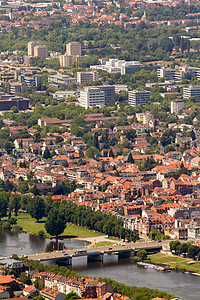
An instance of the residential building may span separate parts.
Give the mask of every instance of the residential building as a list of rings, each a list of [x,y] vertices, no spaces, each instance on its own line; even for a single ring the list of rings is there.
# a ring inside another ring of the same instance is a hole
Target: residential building
[[[151,98],[150,96],[150,92],[145,90],[132,90],[134,91],[129,91],[128,94],[128,101],[129,105],[134,106],[132,107],[136,107],[138,105],[146,105],[149,101],[150,103]]]
[[[34,49],[34,57],[37,57],[42,59],[46,59],[48,56],[48,49],[46,45],[37,45],[39,46],[35,46]]]
[[[38,41],[30,41],[28,44],[28,56],[34,56],[34,47],[39,46],[42,44]]]
[[[143,124],[148,125],[150,121],[150,120],[154,119],[153,115],[149,112],[146,112],[142,113],[136,113],[136,117],[138,122],[141,121]]]
[[[78,56],[80,57],[81,55],[81,44],[77,42],[72,42],[68,44],[66,44],[66,53],[67,55]]]
[[[31,65],[33,60],[33,56],[29,56],[25,55],[24,58],[24,63],[29,66]],[[34,53],[33,54],[34,56]]]
[[[16,95],[22,92],[27,92],[28,90],[27,85],[25,83],[13,82],[10,82],[6,83],[6,89],[7,93],[12,95]]]
[[[65,55],[60,55],[59,57],[60,67],[69,67],[73,65],[75,63],[77,63],[78,59],[78,57],[70,55],[64,54]]]
[[[196,102],[200,102],[200,87],[198,86],[193,86],[191,85],[188,87],[183,88],[183,98],[188,100],[189,99],[193,99],[195,103]]]
[[[104,107],[105,105],[105,93],[100,88],[96,87],[86,87],[85,89],[80,92],[80,96],[79,100],[80,106],[81,106],[87,109],[87,108],[92,107]]]
[[[99,73],[97,71],[94,71],[90,72],[77,72],[77,82],[81,84],[84,83],[96,81],[100,80],[99,79]]]
[[[77,81],[76,79],[69,76],[70,75],[66,75],[58,73],[55,75],[49,75],[48,78],[48,82],[49,82],[57,86],[61,86],[66,87],[72,82],[76,83]]]
[[[171,114],[176,114],[181,110],[184,108],[185,108],[185,106],[184,102],[180,99],[173,101],[171,101]]]
[[[44,299],[49,300],[62,300],[64,299],[66,295],[65,294],[55,290],[48,288],[43,288],[45,289],[41,290],[40,294],[43,298],[44,296]]]
[[[195,240],[200,240],[200,227],[198,226],[193,226],[189,228],[188,229],[188,239]]]

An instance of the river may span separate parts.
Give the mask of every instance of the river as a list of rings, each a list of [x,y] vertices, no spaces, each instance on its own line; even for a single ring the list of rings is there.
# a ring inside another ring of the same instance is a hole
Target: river
[[[200,277],[192,275],[179,272],[160,272],[153,269],[146,269],[136,264],[130,259],[121,259],[119,260],[113,255],[106,257],[106,261],[102,262],[98,262],[87,264],[73,264],[75,265],[70,267],[78,273],[87,275],[91,277],[108,277],[121,283],[132,286],[147,287],[154,289],[156,289],[170,293],[185,300],[200,300]]]
[[[161,272],[151,269],[145,269],[136,265],[131,259],[122,259],[118,260],[116,255],[111,255],[109,256],[105,256],[104,262],[96,262],[87,264],[85,259],[83,258],[75,260],[75,263],[70,268],[81,274],[85,274],[92,277],[108,277],[119,282],[132,286],[145,286],[150,288],[157,289],[173,294],[185,300],[200,300],[200,277],[187,274],[172,272]],[[55,246],[55,241],[49,240],[51,239],[38,238],[25,233],[19,233],[0,230],[0,256],[9,256],[12,254],[17,254],[19,255],[24,254],[39,253],[42,251],[48,251],[53,248],[53,243]],[[82,248],[86,244],[82,241],[76,240],[64,240],[59,243],[60,249],[75,249]]]
[[[12,254],[22,255],[41,253],[42,251],[47,252],[54,249],[56,250],[56,244],[55,240],[51,240],[46,238],[41,238],[25,233],[21,233],[9,231],[5,231],[0,228],[0,256],[9,256]],[[84,241],[74,240],[64,240],[59,242],[59,248],[60,250],[64,248],[67,249],[73,249],[83,248],[85,244]]]

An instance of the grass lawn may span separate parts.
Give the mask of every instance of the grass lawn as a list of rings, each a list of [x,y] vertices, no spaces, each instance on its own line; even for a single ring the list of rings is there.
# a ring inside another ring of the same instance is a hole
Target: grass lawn
[[[100,242],[96,243],[96,246],[94,245],[93,247],[98,247],[105,246],[112,245],[115,243],[113,242],[107,241],[109,242]]]
[[[169,267],[176,269],[174,268],[184,269],[188,271],[198,273],[200,274],[200,262],[198,261],[193,264],[189,265],[187,263],[194,260],[187,258],[182,258],[178,256],[173,256],[161,253],[157,253],[157,254],[148,255],[148,258],[150,258],[152,263],[161,263],[166,264],[171,266]]]
[[[38,223],[37,223],[35,219],[31,218],[30,214],[20,213],[19,214],[17,218],[17,225],[18,225],[23,228],[23,230],[29,233],[37,234],[39,230],[43,230],[45,233],[46,237],[50,237],[50,236],[46,231],[44,226],[46,219],[46,218],[41,219]],[[84,227],[83,227],[69,223],[67,223],[67,226],[65,230],[61,236],[63,238],[82,238],[91,237],[102,236],[103,234],[96,231],[91,230]]]

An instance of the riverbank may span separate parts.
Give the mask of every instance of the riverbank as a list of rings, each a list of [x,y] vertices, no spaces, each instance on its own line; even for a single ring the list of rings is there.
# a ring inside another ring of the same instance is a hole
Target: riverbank
[[[200,275],[200,263],[199,261],[195,261],[189,258],[184,258],[174,255],[170,255],[162,253],[155,253],[157,254],[148,255],[148,259],[149,258],[151,263],[156,264],[165,264],[170,266],[172,270],[175,270],[185,272],[189,272],[194,275]]]
[[[38,222],[29,215],[30,214],[24,213],[19,213],[17,217],[17,225],[21,227],[22,228],[24,232],[26,232],[30,234],[38,235],[38,231],[42,231],[45,233],[45,237],[50,238],[52,237],[46,232],[45,227],[46,218],[43,218]],[[79,238],[83,239],[88,237],[96,237],[103,236],[103,234],[93,230],[88,229],[84,227],[76,225],[69,223],[68,222],[66,228],[64,231],[60,236],[60,238],[64,239],[75,238]]]

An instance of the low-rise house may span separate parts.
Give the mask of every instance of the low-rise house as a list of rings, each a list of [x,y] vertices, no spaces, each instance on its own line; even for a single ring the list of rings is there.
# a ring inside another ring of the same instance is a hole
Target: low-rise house
[[[45,300],[62,300],[64,299],[66,295],[63,293],[59,292],[59,291],[48,288],[43,288],[45,289],[41,290],[40,294],[43,298],[44,297]]]
[[[23,295],[26,296],[30,296],[35,293],[37,292],[37,288],[33,285],[30,285],[26,287],[23,289]]]

